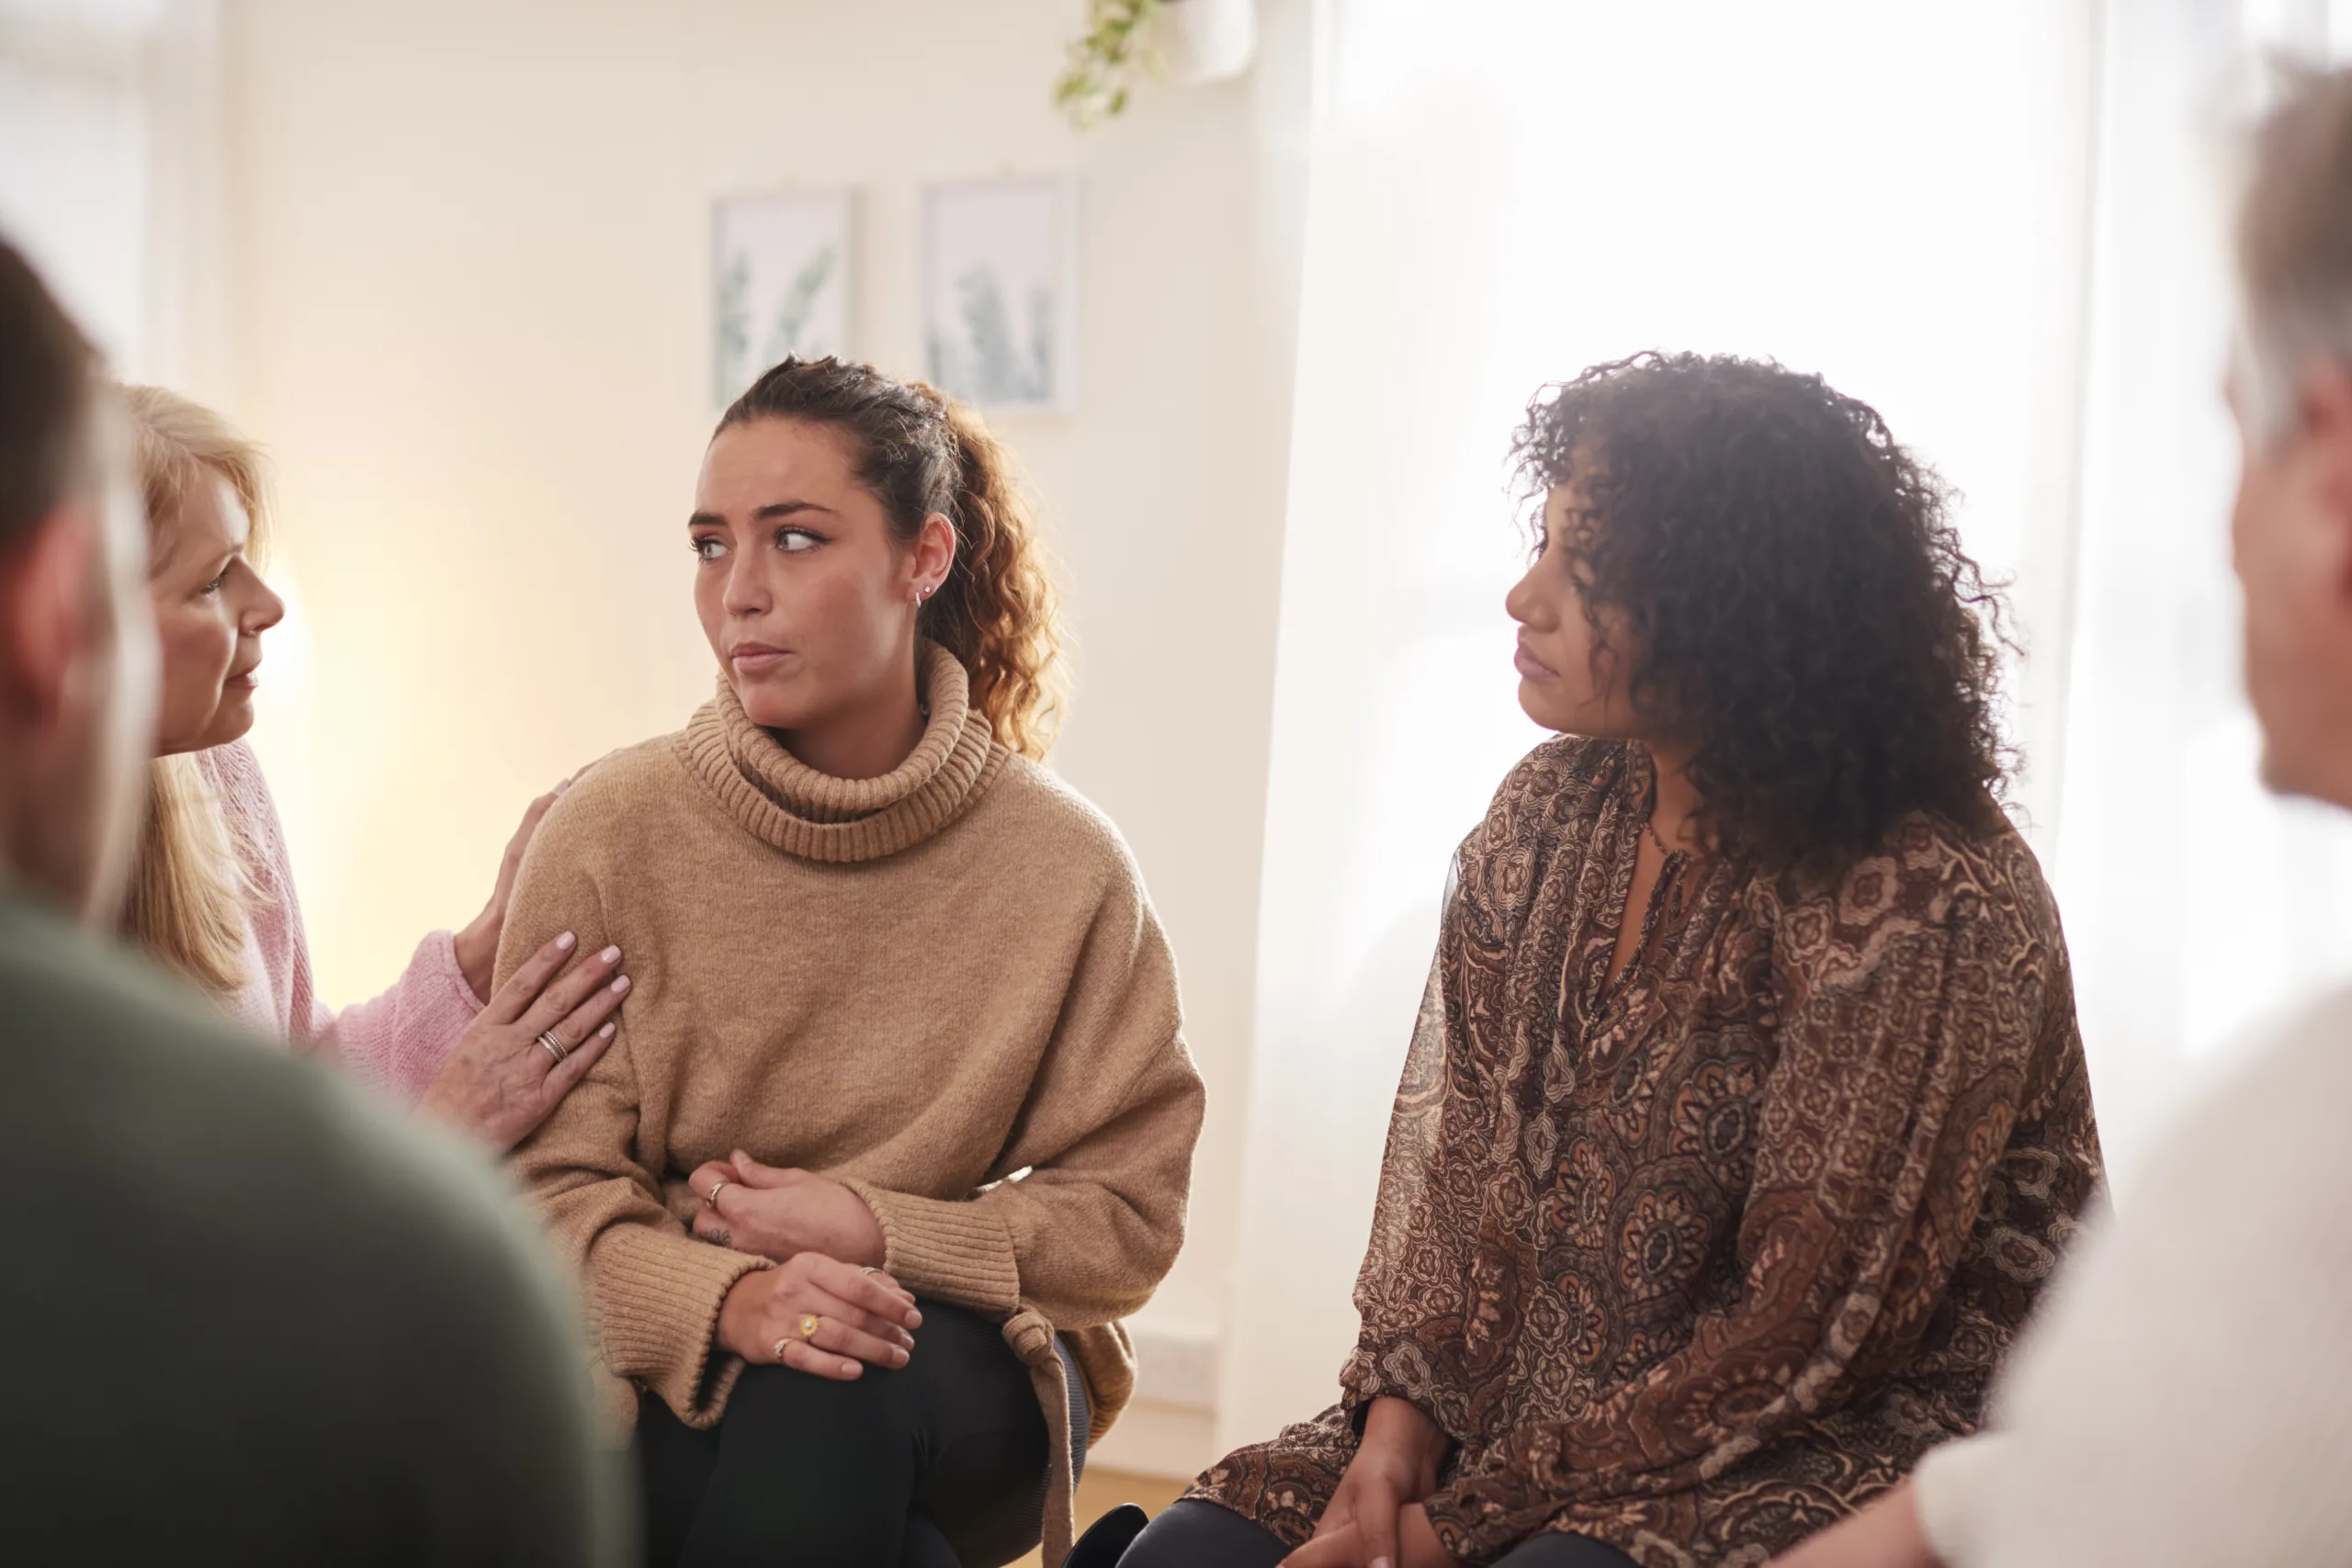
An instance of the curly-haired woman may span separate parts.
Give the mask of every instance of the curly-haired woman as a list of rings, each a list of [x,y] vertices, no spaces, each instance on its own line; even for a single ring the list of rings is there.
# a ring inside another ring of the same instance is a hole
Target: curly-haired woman
[[[546,817],[515,889],[499,964],[504,973],[559,930],[628,950],[634,983],[616,1045],[516,1157],[592,1294],[616,1411],[638,1438],[651,1561],[975,1567],[1067,1545],[1075,1445],[1110,1423],[1133,1383],[1122,1317],[1145,1303],[1177,1255],[1203,1095],[1182,1040],[1174,969],[1135,866],[1112,824],[1040,766],[1056,691],[1057,626],[1031,518],[999,446],[973,416],[925,388],[831,359],[776,366],[727,411],[707,451],[684,540],[695,555],[694,604],[721,671],[716,694],[679,732],[623,750],[588,771]]]
[[[1525,711],[1561,734],[1516,767],[1459,854],[1429,994],[1397,1103],[1340,1405],[1219,1462],[1127,1551],[1127,1568],[1367,1565],[1755,1564],[1895,1483],[1928,1446],[1976,1426],[1986,1382],[2097,1184],[2098,1154],[2059,920],[2034,859],[2000,810],[1993,602],[1948,522],[1943,491],[1870,409],[1812,378],[1739,359],[1645,356],[1596,368],[1537,399],[1517,440],[1521,474],[1544,505],[1536,558],[1509,596]]]

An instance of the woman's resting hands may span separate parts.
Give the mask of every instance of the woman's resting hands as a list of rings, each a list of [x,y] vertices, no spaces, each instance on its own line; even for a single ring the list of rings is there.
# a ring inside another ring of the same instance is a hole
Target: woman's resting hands
[[[1371,1404],[1358,1452],[1318,1524],[1314,1540],[1284,1560],[1286,1568],[1455,1568],[1454,1560],[1439,1541],[1419,1503],[1436,1490],[1438,1472],[1451,1444],[1442,1430],[1417,1407],[1400,1399],[1380,1398]]]
[[[887,1274],[805,1251],[776,1268],[746,1274],[730,1289],[722,1305],[717,1335],[720,1346],[752,1363],[773,1362],[840,1382],[861,1377],[864,1364],[892,1368],[906,1366],[914,1344],[911,1332],[922,1322],[912,1297]]]
[[[887,1263],[887,1242],[876,1218],[863,1199],[848,1187],[806,1170],[768,1167],[738,1149],[727,1160],[707,1162],[690,1175],[689,1187],[704,1201],[693,1222],[694,1234],[706,1241],[784,1262],[808,1251],[864,1268]]]
[[[1436,1489],[1437,1474],[1448,1450],[1448,1438],[1424,1414],[1404,1400],[1376,1399],[1368,1412],[1363,1442],[1309,1544],[1284,1559],[1285,1568],[1456,1568],[1419,1505]],[[1920,1522],[1910,1483],[1906,1482],[1860,1512],[1774,1560],[1767,1568],[1939,1568]]]
[[[808,1171],[769,1167],[737,1149],[727,1160],[706,1162],[689,1177],[689,1186],[703,1201],[692,1225],[697,1238],[775,1261],[780,1268],[746,1276],[730,1292],[722,1309],[718,1337],[726,1348],[752,1361],[772,1361],[845,1382],[862,1375],[862,1363],[895,1368],[907,1364],[922,1318],[912,1296],[880,1269],[888,1255],[886,1239],[869,1206],[850,1188]],[[813,1336],[801,1332],[811,1316],[818,1321]]]

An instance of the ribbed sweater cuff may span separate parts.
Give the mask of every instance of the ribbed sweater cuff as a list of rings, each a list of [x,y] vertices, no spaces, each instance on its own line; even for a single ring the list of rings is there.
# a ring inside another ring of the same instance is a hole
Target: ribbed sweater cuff
[[[1007,1317],[1019,1309],[1021,1282],[1012,1235],[1001,1218],[985,1203],[975,1201],[942,1201],[890,1191],[852,1179],[843,1183],[867,1202],[886,1236],[886,1269],[899,1283],[915,1294]]]
[[[729,1291],[746,1274],[773,1266],[765,1259],[636,1224],[617,1226],[602,1239],[592,1262],[605,1360],[614,1371],[649,1386],[690,1427],[707,1427],[718,1420],[742,1363],[735,1356],[713,1353],[719,1312]]]

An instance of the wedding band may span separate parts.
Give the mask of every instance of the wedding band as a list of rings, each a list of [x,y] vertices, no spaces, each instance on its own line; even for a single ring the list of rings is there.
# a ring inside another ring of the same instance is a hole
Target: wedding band
[[[885,1271],[877,1267],[868,1266],[862,1269],[861,1271],[864,1275],[870,1276],[879,1275]]]
[[[822,1318],[817,1314],[805,1314],[799,1319],[797,1326],[801,1339],[811,1340],[822,1327]]]
[[[729,1179],[722,1179],[716,1182],[710,1191],[704,1199],[705,1206],[716,1210],[719,1194],[725,1186],[731,1184]]]
[[[775,1359],[779,1363],[784,1363],[786,1359],[786,1351],[791,1340],[787,1337],[779,1339],[775,1344],[774,1352]]]
[[[567,1058],[568,1052],[551,1028],[537,1036],[537,1043],[548,1052],[559,1066]]]

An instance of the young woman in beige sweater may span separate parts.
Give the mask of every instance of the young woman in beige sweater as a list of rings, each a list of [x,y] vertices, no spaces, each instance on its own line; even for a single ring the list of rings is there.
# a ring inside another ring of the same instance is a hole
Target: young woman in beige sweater
[[[560,930],[629,952],[634,983],[616,1046],[516,1156],[593,1298],[608,1390],[635,1426],[652,1562],[977,1565],[1068,1546],[1073,1447],[1115,1416],[1133,1382],[1122,1318],[1145,1302],[1177,1255],[1203,1090],[1182,1041],[1174,968],[1131,858],[1108,820],[1040,766],[1056,691],[1056,624],[1030,517],[997,446],[974,418],[928,389],[831,360],[778,365],[728,410],[707,453],[686,532],[696,558],[695,604],[722,672],[715,697],[680,731],[622,751],[588,771],[548,815],[520,874],[501,952],[502,975]]]

